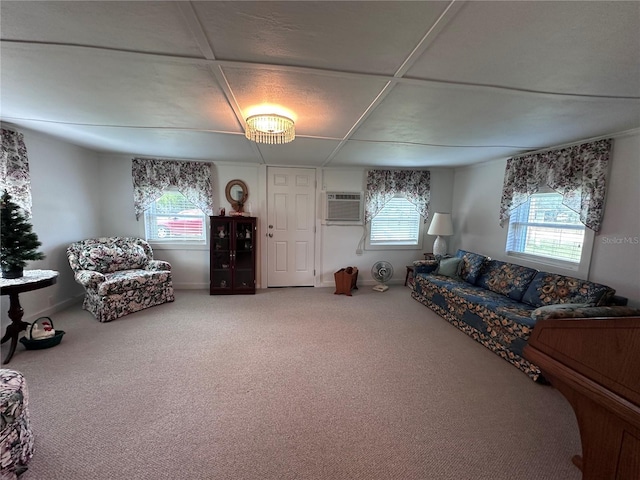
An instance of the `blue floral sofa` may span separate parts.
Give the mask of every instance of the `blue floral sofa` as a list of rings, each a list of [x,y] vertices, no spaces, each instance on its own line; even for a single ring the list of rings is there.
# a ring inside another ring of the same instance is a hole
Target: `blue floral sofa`
[[[614,298],[615,290],[607,286],[576,278],[545,272],[518,265],[495,260],[476,253],[458,250],[454,258],[445,260],[457,266],[454,273],[431,263],[418,261],[414,263],[414,282],[411,294],[413,298],[427,306],[458,328],[524,372],[535,381],[544,382],[538,367],[532,364],[522,356],[523,349],[538,319],[638,315],[640,310],[622,306],[610,306]],[[616,302],[626,303],[626,299],[616,296]]]
[[[174,301],[174,292],[172,283],[171,266],[168,262],[153,259],[153,253],[149,243],[142,239],[131,237],[102,237],[79,241],[72,244],[67,248],[67,257],[77,283],[81,284],[86,290],[83,307],[90,312],[101,322],[107,322],[131,313],[168,302]]]

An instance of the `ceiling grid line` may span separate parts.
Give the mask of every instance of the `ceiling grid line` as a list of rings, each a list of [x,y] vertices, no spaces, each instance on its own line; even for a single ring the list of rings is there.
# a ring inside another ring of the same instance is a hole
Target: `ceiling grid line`
[[[192,2],[178,2],[178,7],[182,13],[197,44],[204,57],[208,60],[216,61],[212,45],[208,40],[199,18],[193,7]],[[243,130],[245,128],[242,110],[224,73],[219,65],[215,66],[211,65],[209,69],[218,85],[222,90],[229,105],[232,109],[234,113],[239,127]],[[259,163],[264,164],[266,162],[258,146],[253,142],[249,142],[251,148],[256,156],[260,159]]]
[[[540,90],[502,85],[439,79],[413,77],[404,75],[400,77],[391,75],[292,65],[235,60],[213,59],[162,53],[158,53],[93,46],[51,42],[47,43],[6,39],[0,38],[3,48],[20,47],[34,51],[39,50],[54,50],[50,54],[74,49],[103,51],[129,57],[144,58],[151,61],[160,59],[169,62],[192,65],[244,68],[252,68],[331,77],[353,79],[367,79],[393,82],[399,84],[422,86],[436,85],[453,87],[453,88],[502,91],[526,94],[538,96],[578,98],[582,99],[627,100],[635,101],[640,100],[640,95],[623,95],[570,92]]]
[[[349,130],[341,141],[322,164],[323,167],[328,166],[359,128],[388,95],[397,83],[397,79],[401,78],[417,61],[435,38],[463,6],[465,2],[456,2],[456,0],[451,0],[447,7],[416,45],[404,60],[393,75],[394,81],[387,82],[383,88]]]

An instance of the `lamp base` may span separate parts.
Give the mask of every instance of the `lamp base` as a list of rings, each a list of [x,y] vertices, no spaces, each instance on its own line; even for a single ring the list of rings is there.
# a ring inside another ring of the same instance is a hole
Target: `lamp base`
[[[435,241],[434,240],[433,249],[433,254],[437,256],[442,256],[446,255],[447,251],[447,245],[446,241],[443,237],[439,236],[438,235]]]

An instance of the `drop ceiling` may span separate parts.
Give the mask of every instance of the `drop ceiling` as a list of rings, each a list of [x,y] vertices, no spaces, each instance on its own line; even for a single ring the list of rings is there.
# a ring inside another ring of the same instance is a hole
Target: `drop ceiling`
[[[174,2],[48,1],[30,2],[0,1],[0,117],[4,125],[33,129],[97,151],[159,157],[242,163],[309,166],[440,167],[468,165],[527,151],[640,129],[640,2],[520,1],[396,1]],[[290,110],[296,122],[296,138],[291,144],[272,146],[255,144],[244,137],[244,121],[251,109],[268,103]]]

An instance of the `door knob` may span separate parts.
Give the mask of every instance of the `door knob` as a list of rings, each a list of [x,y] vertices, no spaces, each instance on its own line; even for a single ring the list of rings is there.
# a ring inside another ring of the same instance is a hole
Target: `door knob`
[[[269,230],[270,229],[273,229],[274,228],[273,225],[268,225]]]
[[[272,238],[273,236],[272,232],[271,234],[270,232],[268,235],[269,238]]]

